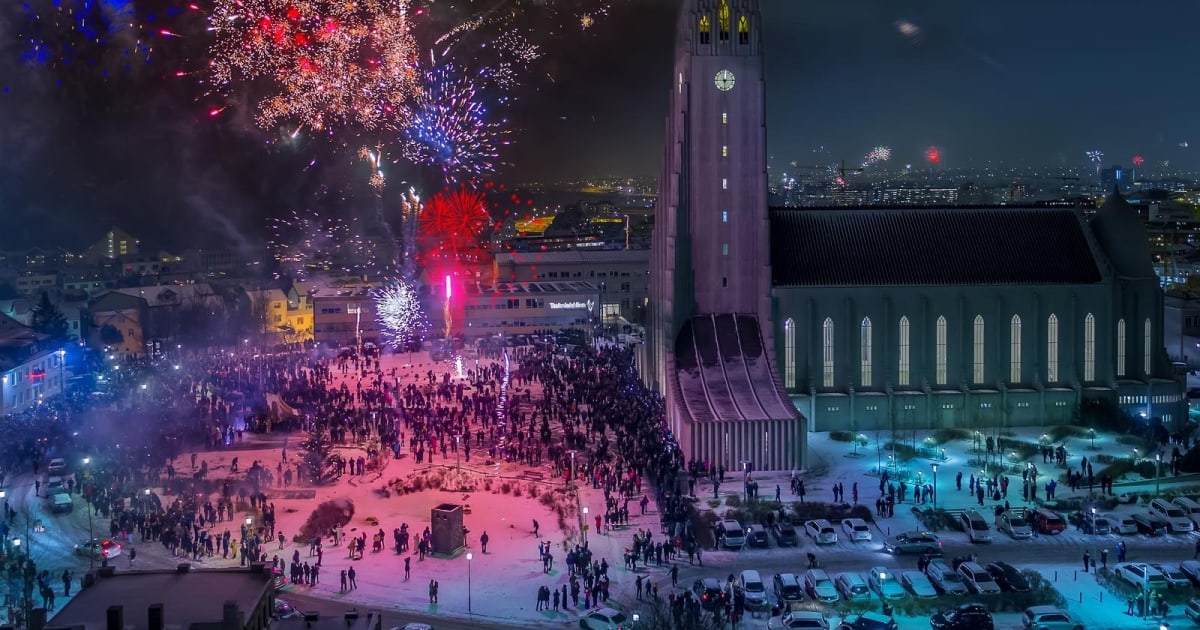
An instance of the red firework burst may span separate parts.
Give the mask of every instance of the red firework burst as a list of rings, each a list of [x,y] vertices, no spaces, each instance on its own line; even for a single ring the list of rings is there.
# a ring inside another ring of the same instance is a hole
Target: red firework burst
[[[935,146],[931,146],[925,150],[925,159],[932,165],[939,165],[941,161],[941,153],[939,148]]]
[[[1140,155],[1135,155],[1132,159],[1133,164],[1136,166],[1141,166],[1144,162],[1144,158]]]
[[[484,248],[483,237],[490,224],[490,218],[486,210],[484,194],[464,184],[456,189],[446,189],[433,196],[426,204],[420,216],[420,238],[425,256],[429,258],[461,260],[465,257],[478,255]]]

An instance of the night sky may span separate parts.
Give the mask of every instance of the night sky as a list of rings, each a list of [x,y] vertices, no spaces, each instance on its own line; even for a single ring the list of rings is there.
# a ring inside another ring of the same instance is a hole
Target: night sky
[[[1195,113],[1200,90],[1192,77],[1200,52],[1200,4],[1192,1],[1038,0],[980,3],[950,0],[762,0],[766,23],[769,147],[773,168],[786,170],[788,161],[858,160],[875,145],[891,146],[893,164],[920,163],[926,147],[940,146],[945,167],[981,167],[990,161],[1035,166],[1086,168],[1085,150],[1104,150],[1106,163],[1128,163],[1135,154],[1144,156],[1148,170],[1200,170],[1197,148],[1180,146],[1200,141]],[[168,76],[179,67],[173,56],[204,49],[202,36],[166,45],[151,64],[106,61],[102,66],[55,68],[23,61],[21,40],[29,15],[14,0],[0,9],[0,215],[5,219],[0,248],[42,244],[82,245],[115,223],[147,240],[180,250],[195,239],[212,246],[259,238],[267,217],[313,206],[351,213],[364,203],[362,164],[344,150],[317,141],[267,147],[271,134],[255,128],[238,102],[216,119],[210,118],[194,84]],[[507,165],[494,179],[511,183],[605,175],[655,175],[659,165],[677,3],[671,0],[615,0],[612,12],[576,37],[547,43],[547,53],[507,111],[515,142],[502,156]],[[144,0],[138,10],[161,11],[169,0]]]

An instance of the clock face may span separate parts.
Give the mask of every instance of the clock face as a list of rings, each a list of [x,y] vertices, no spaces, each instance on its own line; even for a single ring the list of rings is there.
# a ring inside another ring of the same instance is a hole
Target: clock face
[[[721,70],[715,75],[714,82],[717,88],[722,91],[729,91],[734,87],[735,79],[734,74],[728,70]]]

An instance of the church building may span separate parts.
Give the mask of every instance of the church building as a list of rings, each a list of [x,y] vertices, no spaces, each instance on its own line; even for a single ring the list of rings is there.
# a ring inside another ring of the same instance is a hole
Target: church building
[[[1109,400],[1134,417],[1159,418],[1170,427],[1186,419],[1186,396],[1163,346],[1163,296],[1152,266],[1145,228],[1136,213],[1116,191],[1089,223],[1076,208],[972,208],[768,209],[767,200],[765,97],[761,19],[758,0],[685,0],[678,24],[676,55],[651,258],[650,305],[642,378],[664,396],[668,425],[690,459],[725,465],[726,469],[801,469],[806,463],[807,431],[925,431],[946,427],[977,428],[1070,423],[1088,400]]]

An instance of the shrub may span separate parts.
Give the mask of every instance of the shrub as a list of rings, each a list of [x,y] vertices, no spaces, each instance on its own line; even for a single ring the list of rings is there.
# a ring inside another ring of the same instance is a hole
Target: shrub
[[[314,509],[300,530],[300,540],[309,540],[327,535],[336,528],[341,527],[349,523],[354,514],[354,503],[348,498],[343,497],[322,502]]]
[[[1041,448],[1039,445],[1012,439],[1005,439],[1003,438],[998,441],[998,449],[1005,459],[1007,461],[1011,460],[1010,454],[1015,452],[1019,462],[1038,454]]]
[[[1116,436],[1116,441],[1120,444],[1126,445],[1137,448],[1142,454],[1146,454],[1153,450],[1153,444],[1144,438],[1140,436],[1128,434],[1124,434]]]
[[[943,428],[935,431],[932,436],[934,440],[939,446],[955,440],[970,440],[972,437],[972,432],[966,429],[958,428]]]
[[[530,483],[528,487],[528,492],[531,498],[539,498],[540,490],[537,484]]]
[[[523,493],[522,486],[519,484],[515,484],[512,489],[512,495],[515,497],[521,497]]]
[[[900,461],[907,461],[916,458],[918,454],[917,450],[910,445],[897,442],[891,441],[884,445],[883,450],[889,453],[894,452],[896,458]]]
[[[1119,459],[1106,467],[1101,471],[1101,475],[1109,475],[1114,481],[1118,481],[1128,474],[1133,473],[1139,474],[1145,479],[1154,479],[1156,472],[1156,462],[1143,460],[1135,464],[1131,459]]]
[[[836,522],[846,518],[859,518],[867,522],[874,522],[874,512],[867,506],[863,504],[847,507],[843,504],[833,504],[821,502],[796,502],[791,505],[791,516],[794,521],[799,522],[818,519],[824,519]]]
[[[830,439],[834,441],[843,442],[854,442],[854,433],[847,431],[830,431]]]
[[[1071,437],[1078,437],[1085,438],[1089,436],[1088,429],[1073,425],[1058,425],[1050,428],[1047,432],[1052,442],[1061,442],[1065,439]]]
[[[729,507],[736,508],[742,506],[741,496],[737,494],[733,494],[726,497],[725,501],[725,505]]]
[[[1097,463],[1106,464],[1110,464],[1116,461],[1117,457],[1113,455],[1109,454],[1097,454],[1092,457],[1091,460]]]
[[[545,506],[549,508],[553,509],[557,506],[557,501],[554,494],[548,492],[543,494],[538,498],[540,503]]]
[[[512,490],[512,484],[506,481],[500,485],[500,490],[502,494],[509,494]]]
[[[941,531],[947,529],[953,529],[957,527],[957,520],[943,508],[933,508],[922,510],[918,508],[913,508],[913,512],[924,529],[935,532]]]
[[[721,505],[721,501],[716,499],[712,499],[712,500],[705,501],[710,509],[715,509]]]
[[[490,478],[486,480],[485,479],[484,486],[485,491],[491,492],[493,488],[493,483],[491,479]]]

